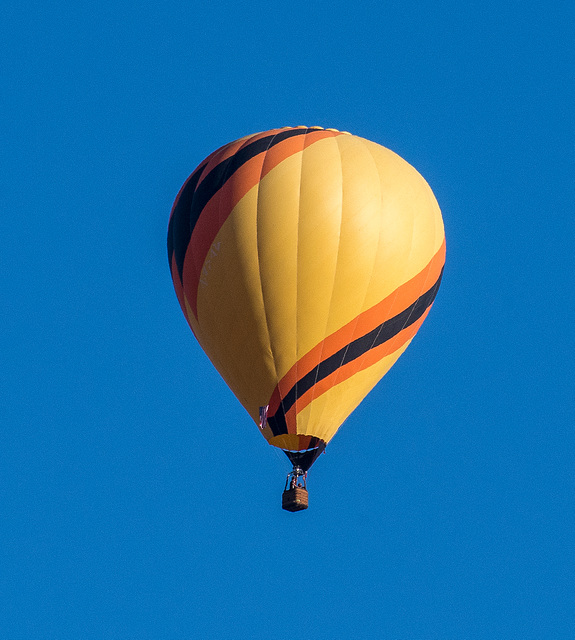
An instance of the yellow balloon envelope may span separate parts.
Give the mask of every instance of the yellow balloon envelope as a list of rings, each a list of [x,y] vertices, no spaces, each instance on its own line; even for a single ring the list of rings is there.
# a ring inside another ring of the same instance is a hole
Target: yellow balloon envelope
[[[429,185],[412,166],[388,149],[360,137],[330,129],[295,127],[265,131],[227,144],[206,158],[185,182],[173,206],[168,232],[168,254],[175,289],[182,309],[200,345],[271,445],[284,449],[293,462],[307,470],[343,422],[406,349],[432,307],[441,279],[445,257],[445,239],[441,212]]]

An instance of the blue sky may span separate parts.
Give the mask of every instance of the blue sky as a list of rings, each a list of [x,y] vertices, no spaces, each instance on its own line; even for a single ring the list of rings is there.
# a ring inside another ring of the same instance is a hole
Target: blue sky
[[[2,322],[0,332],[0,637],[4,639],[323,639],[575,638],[575,396],[573,387],[574,247],[574,64],[572,3],[463,2],[250,3],[8,2],[2,5],[0,25],[0,241]],[[426,176],[444,213],[448,265],[433,311],[407,352],[343,427],[310,473],[310,510],[292,515],[279,508],[288,459],[268,446],[196,344],[179,309],[167,266],[165,239],[170,206],[184,179],[210,151],[242,135],[284,125],[317,125],[351,131],[395,150]],[[225,441],[214,442],[211,432],[228,429]]]

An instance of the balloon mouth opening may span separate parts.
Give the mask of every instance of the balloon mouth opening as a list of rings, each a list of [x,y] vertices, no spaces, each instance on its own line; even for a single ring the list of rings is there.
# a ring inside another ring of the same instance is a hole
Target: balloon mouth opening
[[[319,456],[325,451],[326,443],[321,440],[318,445],[304,450],[290,450],[282,449],[294,467],[299,469],[303,472],[306,473],[314,463]]]

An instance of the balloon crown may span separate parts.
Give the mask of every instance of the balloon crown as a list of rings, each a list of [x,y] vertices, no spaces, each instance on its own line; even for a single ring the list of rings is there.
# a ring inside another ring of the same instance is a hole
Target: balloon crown
[[[308,129],[321,130],[330,131],[347,135],[351,135],[351,133],[347,131],[341,131],[335,128],[327,128],[319,126],[314,126],[299,125],[295,126],[291,126],[281,127],[284,129]]]

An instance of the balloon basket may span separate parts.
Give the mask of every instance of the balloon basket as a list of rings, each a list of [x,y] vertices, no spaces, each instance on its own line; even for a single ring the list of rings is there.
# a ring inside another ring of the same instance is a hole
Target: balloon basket
[[[299,487],[295,487],[295,488],[284,491],[282,495],[282,509],[292,512],[303,510],[308,508],[308,492],[306,489]]]
[[[308,509],[308,492],[306,486],[307,474],[301,468],[294,466],[294,469],[288,474],[284,491],[282,495],[282,509],[293,512]]]

